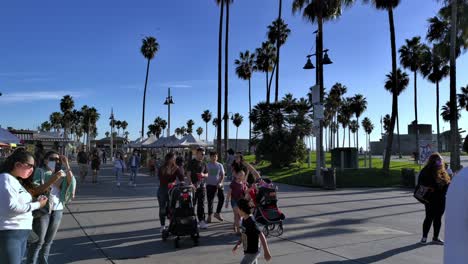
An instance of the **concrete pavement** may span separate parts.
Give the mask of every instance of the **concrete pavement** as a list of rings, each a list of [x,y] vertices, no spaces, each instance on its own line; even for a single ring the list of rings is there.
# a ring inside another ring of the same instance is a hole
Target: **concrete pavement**
[[[319,264],[384,263],[408,263],[437,264],[442,263],[443,247],[434,245],[421,246],[417,243],[420,239],[424,209],[412,196],[411,190],[401,189],[347,189],[331,191],[280,185],[279,204],[286,216],[284,234],[280,237],[268,238],[273,257],[271,263],[315,263]],[[95,264],[110,263],[239,263],[243,252],[233,255],[230,250],[239,237],[231,233],[232,215],[231,210],[224,210],[225,223],[211,223],[208,229],[201,232],[200,247],[194,247],[189,239],[182,241],[182,247],[176,250],[171,240],[163,242],[159,233],[158,206],[156,195],[157,188],[156,179],[145,175],[139,175],[136,188],[128,187],[125,182],[119,190],[116,187],[110,166],[104,166],[97,186],[90,183],[79,184],[76,199],[69,205],[53,247],[50,259],[51,264],[68,263]],[[266,263],[262,257],[259,263]],[[128,174],[124,179],[128,181]]]

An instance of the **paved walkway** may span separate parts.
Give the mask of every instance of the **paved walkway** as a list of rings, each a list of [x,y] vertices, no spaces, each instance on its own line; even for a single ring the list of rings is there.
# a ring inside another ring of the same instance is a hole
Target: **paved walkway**
[[[367,263],[405,263],[438,264],[442,263],[443,247],[434,245],[421,246],[416,243],[420,240],[421,225],[424,213],[423,206],[413,199],[410,190],[400,189],[348,189],[333,191],[327,191],[280,185],[279,205],[287,216],[284,234],[279,238],[269,238],[273,258],[270,263],[344,264]],[[69,205],[56,239],[50,260],[51,264],[74,263],[87,263],[91,264],[110,263],[204,263],[239,263],[242,254],[233,255],[230,250],[237,239],[231,232],[232,216],[230,210],[223,214],[226,219],[225,223],[212,223],[208,229],[201,232],[200,247],[192,247],[191,240],[183,241],[180,249],[175,249],[171,240],[163,243],[159,234],[158,205],[156,198],[156,179],[145,175],[139,176],[137,188],[123,186],[120,190],[115,187],[114,178],[109,166],[104,166],[99,184],[84,183],[78,186],[76,199]],[[259,263],[266,263],[262,257]]]

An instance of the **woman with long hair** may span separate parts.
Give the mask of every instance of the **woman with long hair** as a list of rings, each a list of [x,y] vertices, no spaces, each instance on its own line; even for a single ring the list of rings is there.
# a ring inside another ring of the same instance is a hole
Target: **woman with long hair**
[[[441,230],[442,217],[445,211],[446,193],[451,180],[445,169],[444,162],[439,153],[433,153],[429,158],[427,163],[420,173],[418,181],[419,185],[429,188],[428,203],[425,204],[425,209],[426,215],[423,224],[423,236],[421,240],[421,244],[427,244],[427,238],[431,225],[433,225],[433,238],[432,243],[440,245],[444,245],[444,241],[439,238],[440,228]]]
[[[245,174],[246,168],[241,164],[234,162],[232,167],[233,179],[229,187],[229,190],[226,196],[225,203],[225,208],[227,208],[231,205],[234,217],[234,223],[233,225],[234,233],[239,234],[240,232],[240,215],[238,205],[238,201],[243,198],[244,198],[248,189],[245,180]]]
[[[62,177],[52,185],[48,193],[49,201],[46,208],[48,209],[35,217],[32,224],[33,230],[38,237],[38,240],[29,244],[27,263],[30,264],[42,263],[47,264],[50,250],[54,239],[60,225],[63,214],[64,205],[70,201],[74,196],[76,181],[71,170],[67,157],[59,154],[55,151],[48,151],[44,157],[44,164],[42,168],[37,168],[34,173],[33,180],[36,186],[41,185],[60,174]]]
[[[159,215],[161,227],[161,234],[165,228],[165,222],[167,214],[167,208],[169,200],[169,184],[179,179],[180,182],[184,181],[184,174],[181,168],[176,163],[176,158],[175,153],[171,152],[166,154],[164,163],[159,170],[159,177],[160,185],[158,191]]]
[[[38,201],[34,203],[31,195],[20,183],[20,179],[27,179],[32,175],[35,164],[34,158],[32,154],[23,149],[17,149],[5,160],[0,169],[0,258],[2,263],[11,264],[20,264],[26,251],[27,240],[32,228],[32,224],[33,220],[32,211],[44,207],[47,203],[47,198],[43,196],[39,197]]]

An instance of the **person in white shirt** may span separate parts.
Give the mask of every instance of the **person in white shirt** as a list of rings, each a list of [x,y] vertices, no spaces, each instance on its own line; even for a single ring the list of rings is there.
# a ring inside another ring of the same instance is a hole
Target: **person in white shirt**
[[[117,153],[116,158],[114,161],[114,168],[116,175],[116,184],[119,189],[122,175],[126,168],[125,162],[123,157],[122,153]]]
[[[467,263],[468,257],[468,252],[467,248],[468,242],[468,168],[464,168],[459,172],[455,174],[447,193],[445,220],[445,234],[444,261],[445,264],[463,264]],[[464,143],[464,150],[468,153],[468,144]]]
[[[27,240],[32,228],[32,224],[33,220],[32,211],[44,207],[47,203],[48,199],[43,196],[39,197],[37,202],[33,202],[32,197],[26,189],[20,184],[19,179],[27,179],[32,175],[35,162],[32,154],[23,149],[18,149],[5,160],[0,171],[0,257],[1,263],[8,264],[20,264],[24,255],[26,250]]]

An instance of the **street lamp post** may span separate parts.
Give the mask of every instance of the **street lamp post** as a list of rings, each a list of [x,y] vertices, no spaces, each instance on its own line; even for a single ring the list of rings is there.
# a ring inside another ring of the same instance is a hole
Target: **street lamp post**
[[[111,120],[111,127],[110,144],[110,158],[112,162],[113,160],[114,155],[113,152],[114,154],[113,147],[113,134],[114,122],[114,118],[113,109],[111,109],[111,115],[109,119]]]
[[[164,105],[167,105],[168,107],[168,123],[167,136],[169,136],[171,135],[170,130],[170,110],[171,104],[175,104],[174,103],[172,96],[170,94],[170,88],[168,88],[168,95],[165,100]]]
[[[317,49],[316,54],[307,55],[307,61],[303,69],[313,69],[315,68],[310,59],[312,56],[316,56],[316,63],[317,67],[316,74],[316,86],[319,90],[318,94],[319,94],[320,99],[318,104],[314,105],[315,109],[319,108],[321,112],[323,108],[323,100],[324,102],[323,93],[323,65],[331,64],[333,63],[330,59],[328,55],[328,49],[322,50]],[[314,121],[319,123],[318,132],[316,136],[316,178],[321,184],[323,181],[321,173],[321,168],[325,166],[325,157],[323,149],[323,123],[322,119],[315,119]],[[319,45],[319,34],[318,30],[313,33],[317,33],[316,40],[316,47],[320,46]]]

